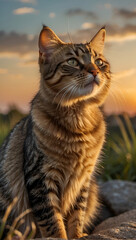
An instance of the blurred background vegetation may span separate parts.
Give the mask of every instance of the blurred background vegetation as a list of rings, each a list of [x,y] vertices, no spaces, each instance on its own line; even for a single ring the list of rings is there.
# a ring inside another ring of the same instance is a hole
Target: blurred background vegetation
[[[19,111],[13,106],[8,113],[9,114],[4,114],[0,113],[0,145],[1,145],[3,141],[10,131],[15,125],[18,122],[24,117],[27,115],[25,115]]]
[[[130,118],[129,118],[127,114],[122,114],[124,115],[116,116],[110,116],[107,120],[107,131],[108,131],[107,135],[107,139],[104,148],[103,160],[101,168],[102,167],[103,168],[102,173],[103,171],[102,177],[104,180],[117,179],[127,180],[132,181],[136,181],[136,127],[136,117]]]
[[[105,144],[103,150],[102,157],[101,155],[102,160],[99,167],[101,172],[100,176],[104,181],[112,179],[119,179],[132,181],[136,181],[136,125],[136,117],[130,119],[127,114],[118,116],[113,116],[105,117],[107,124],[107,135]],[[4,139],[8,134],[9,132],[20,119],[26,116],[20,112],[14,107],[12,107],[8,114],[4,115],[5,114],[0,114],[0,146]]]

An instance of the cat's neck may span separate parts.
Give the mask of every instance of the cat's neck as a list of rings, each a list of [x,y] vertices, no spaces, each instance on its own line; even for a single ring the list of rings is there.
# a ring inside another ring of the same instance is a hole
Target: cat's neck
[[[100,110],[97,105],[91,105],[90,106],[89,101],[85,101],[79,102],[70,106],[58,106],[57,104],[50,102],[46,99],[46,100],[39,94],[37,94],[37,95],[33,101],[32,106],[32,115],[34,122],[38,122],[39,126],[43,126],[44,125],[46,129],[51,121],[53,124],[57,123],[60,127],[64,127],[68,130],[74,132],[85,132],[93,130],[99,123],[103,118],[103,116]]]

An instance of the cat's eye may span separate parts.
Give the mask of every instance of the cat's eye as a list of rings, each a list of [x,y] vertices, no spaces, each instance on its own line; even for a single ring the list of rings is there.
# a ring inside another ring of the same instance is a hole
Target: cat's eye
[[[78,61],[74,58],[72,58],[70,59],[66,62],[70,65],[75,67],[78,66]]]
[[[102,59],[99,58],[95,60],[95,64],[98,66],[102,66],[103,64],[103,63]]]

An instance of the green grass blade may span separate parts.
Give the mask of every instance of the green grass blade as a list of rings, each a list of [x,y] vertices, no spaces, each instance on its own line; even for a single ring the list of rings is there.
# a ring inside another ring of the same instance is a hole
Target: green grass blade
[[[119,125],[122,136],[125,144],[124,148],[126,145],[127,150],[130,151],[131,151],[131,142],[128,136],[127,132],[123,123],[121,119],[117,116],[116,115],[116,119]]]
[[[124,114],[124,117],[128,130],[134,144],[136,147],[136,134],[133,127],[131,122],[127,114]]]

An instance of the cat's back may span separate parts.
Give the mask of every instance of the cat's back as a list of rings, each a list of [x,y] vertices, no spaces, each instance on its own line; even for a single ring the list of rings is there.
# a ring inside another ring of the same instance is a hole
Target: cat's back
[[[17,146],[23,143],[24,139],[25,139],[27,127],[28,117],[26,117],[24,118],[16,124],[4,141],[1,147],[0,148],[0,162],[2,162],[3,161],[7,159],[4,159],[8,157],[8,152],[11,156],[11,154],[15,155],[18,149]]]
[[[19,188],[22,188],[22,192],[24,187],[23,184],[24,184],[23,173],[23,152],[24,142],[26,137],[28,121],[29,117],[25,117],[27,118],[23,118],[19,123],[18,122],[9,134],[3,143],[0,149],[0,207],[4,210],[11,202],[16,195]]]

